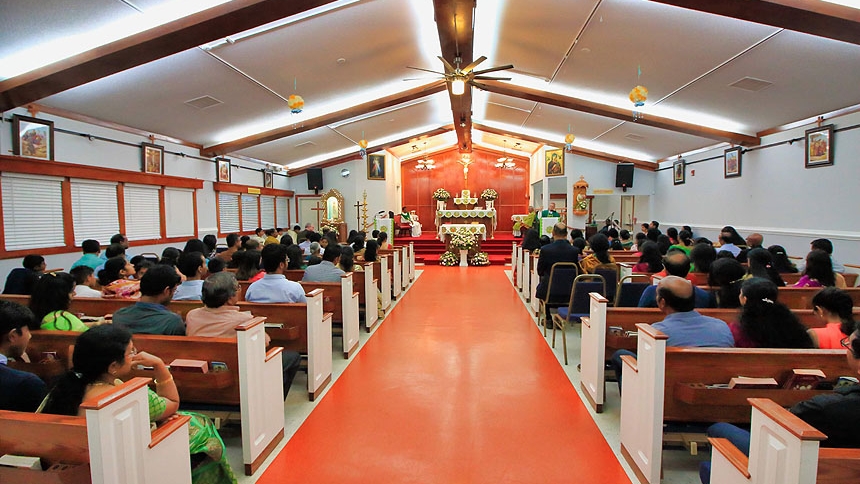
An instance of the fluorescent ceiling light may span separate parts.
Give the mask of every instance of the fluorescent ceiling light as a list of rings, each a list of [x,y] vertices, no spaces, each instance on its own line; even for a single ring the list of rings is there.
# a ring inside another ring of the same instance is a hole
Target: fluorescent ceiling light
[[[129,10],[130,14],[122,19],[102,25],[93,25],[91,29],[85,33],[59,38],[55,38],[23,50],[0,60],[0,79],[8,79],[62,60],[147,30],[225,3],[230,0],[172,0],[142,12]]]

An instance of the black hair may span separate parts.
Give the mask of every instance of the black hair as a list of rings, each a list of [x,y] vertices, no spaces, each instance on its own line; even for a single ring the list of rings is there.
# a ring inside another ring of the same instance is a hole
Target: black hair
[[[187,241],[182,251],[183,255],[185,253],[195,252],[204,253],[206,249],[204,244],[201,240],[196,238],[192,238]]]
[[[679,234],[677,228],[673,227],[669,227],[666,231],[666,235],[673,241],[679,241],[678,236]]]
[[[120,256],[125,254],[125,248],[121,244],[117,243],[111,243],[105,251],[105,256],[109,259],[115,257]]]
[[[232,248],[240,239],[239,235],[235,233],[231,233],[226,236],[226,243],[228,247],[228,248]]]
[[[671,240],[668,236],[664,234],[659,234],[656,243],[662,255],[668,254],[669,247],[672,245]]]
[[[611,241],[610,245],[610,249],[613,250],[624,250],[622,243],[619,239],[616,238]]]
[[[287,247],[287,251],[288,261],[287,269],[301,269],[302,264],[303,260],[303,251],[298,245],[294,244]]]
[[[100,252],[100,245],[98,241],[93,239],[87,239],[82,242],[81,247],[84,254],[92,253],[93,254]]]
[[[659,237],[661,233],[658,229],[654,228],[649,228],[646,234],[646,238],[654,242],[657,242]]]
[[[330,244],[323,253],[322,258],[325,261],[334,262],[337,258],[341,256],[341,247],[337,244]]]
[[[804,272],[809,278],[816,280],[824,286],[835,286],[836,280],[832,266],[832,261],[829,254],[822,250],[814,249],[808,253],[806,260],[806,266]]]
[[[655,220],[652,220],[650,224],[655,229],[659,229],[659,222]]]
[[[348,246],[340,248],[341,252],[340,257],[340,268],[346,272],[353,272],[355,264],[354,259],[354,252],[352,248]],[[328,252],[328,249],[325,251]]]
[[[123,277],[120,273],[128,263],[123,256],[115,256],[117,257],[110,258],[106,261],[102,270],[100,270],[97,276],[100,284],[104,286]]]
[[[365,249],[365,240],[360,235],[356,237],[351,245],[355,252],[361,251],[361,250]]]
[[[578,248],[581,254],[583,252],[587,244],[584,238],[580,237],[579,237],[572,239],[571,245]],[[543,237],[540,239],[543,240]],[[549,241],[546,242],[549,243]]]
[[[619,234],[617,230],[614,227],[607,230],[606,233],[607,236],[614,239],[618,238]]]
[[[380,236],[381,232],[378,230],[374,229],[371,233],[371,236],[376,239]],[[387,233],[386,236],[387,238]]]
[[[538,231],[532,228],[527,230],[523,238],[521,245],[524,251],[525,250],[533,251],[541,247],[540,241],[540,237]]]
[[[126,237],[123,234],[119,233],[114,235],[110,238],[110,244],[120,244],[123,242],[127,241]]]
[[[260,271],[261,251],[255,250],[247,250],[249,251],[244,251],[238,256],[237,263],[236,279],[242,281],[246,281],[257,275]]]
[[[339,245],[336,232],[332,231],[328,231],[322,238],[322,239],[326,240],[328,244],[327,247],[329,247]]]
[[[40,255],[33,254],[29,254],[24,257],[22,262],[22,266],[27,269],[34,270],[44,263],[45,259]]]
[[[765,249],[761,248],[756,248],[751,250],[747,253],[747,257],[749,268],[748,273],[754,277],[767,279],[771,281],[776,285],[782,287],[785,283],[777,271],[773,266],[773,262],[771,253]]]
[[[375,237],[379,245],[388,240],[388,236],[387,232],[382,231],[384,232],[379,232],[377,236]]]
[[[584,236],[583,231],[577,228],[574,228],[570,230],[570,236],[571,240],[573,240],[577,238],[583,238],[584,240]]]
[[[829,255],[833,253],[833,247],[832,243],[829,239],[822,238],[816,239],[811,242],[811,248],[814,249],[821,250],[825,252]]]
[[[287,246],[294,245],[294,241],[291,235],[289,234],[284,234],[280,239],[280,244]]]
[[[726,233],[730,234],[729,243],[736,245],[745,245],[746,243],[745,239],[742,237],[740,235],[734,227],[730,226],[726,226],[721,229],[721,234]]]
[[[378,253],[377,255],[378,248],[378,244],[375,240],[371,240],[367,241],[365,245],[365,250],[363,256],[365,261],[370,262],[376,262],[378,259]]]
[[[180,257],[177,263],[177,267],[182,274],[189,278],[196,277],[199,268],[203,266],[205,262],[203,254],[201,252],[193,251],[191,252],[184,252]]]
[[[264,269],[267,273],[272,274],[278,270],[281,263],[286,263],[287,259],[287,255],[286,246],[279,244],[271,244],[265,246],[261,252],[262,260]]]
[[[160,264],[148,269],[140,280],[140,291],[142,295],[151,297],[160,295],[165,289],[175,287],[181,283],[181,279],[172,266]]]
[[[70,274],[62,272],[52,272],[42,276],[35,284],[30,300],[30,307],[38,321],[42,321],[45,316],[53,311],[68,310],[71,302],[70,293],[74,290],[75,284],[75,280]]]
[[[678,241],[683,245],[688,247],[693,245],[692,237],[692,233],[685,229],[678,232]]]
[[[766,249],[771,253],[774,267],[779,273],[797,273],[798,271],[796,266],[788,257],[784,247],[777,245],[771,245]]]
[[[311,242],[318,242],[322,239],[322,235],[316,232],[311,232],[307,234],[307,239]]]
[[[208,234],[203,237],[202,241],[205,247],[204,255],[211,256],[215,252],[217,245],[217,237],[212,234]]]
[[[637,247],[642,243],[647,240],[647,237],[645,233],[641,232],[637,232],[634,236],[635,239],[637,244]]]
[[[712,245],[708,244],[696,243],[690,250],[690,259],[695,268],[695,271],[699,273],[709,273],[712,265],[717,257],[716,251]]]
[[[107,372],[112,363],[124,363],[126,356],[126,351],[133,335],[126,329],[118,325],[107,324],[91,328],[77,337],[72,358],[73,367],[70,371],[60,377],[48,396],[42,413],[76,416],[83,398],[87,385],[93,383],[102,375]]]
[[[169,265],[175,266],[181,254],[180,250],[174,247],[168,247],[163,249],[159,263]]]
[[[676,296],[668,287],[662,286],[658,286],[657,291],[657,296],[661,299],[665,301],[668,306],[677,312],[688,312],[695,309],[695,291],[693,290],[687,298]]]
[[[154,266],[153,262],[145,258],[141,258],[141,259],[133,263],[136,275],[135,277],[138,279],[142,276],[141,272],[147,271]]]
[[[81,265],[71,269],[69,273],[73,278],[76,285],[81,285],[85,284],[87,280],[94,272],[93,268],[85,265]]]
[[[815,294],[812,301],[813,307],[820,307],[838,316],[841,322],[840,329],[844,334],[849,335],[854,331],[857,325],[854,319],[853,312],[854,303],[850,295],[841,289],[833,287],[827,287]]]
[[[739,318],[739,324],[744,333],[757,347],[768,348],[813,348],[813,342],[805,327],[791,310],[777,300],[778,294],[778,288],[776,284],[768,279],[754,277],[744,281],[741,287],[741,292],[746,300]]]
[[[648,267],[647,272],[659,272],[663,270],[663,264],[662,257],[656,243],[651,241],[645,241],[639,248],[641,254],[637,263],[647,263]]]
[[[265,235],[268,236],[274,236],[277,232],[275,228],[265,229]]]
[[[32,311],[27,307],[15,302],[4,300],[0,300],[0,344],[10,331],[15,330],[19,335],[22,334],[22,328],[26,327],[35,329],[39,326]]]
[[[226,268],[226,263],[222,259],[218,258],[213,258],[208,260],[207,265],[208,272],[211,274],[215,274],[216,273],[221,272]]]
[[[589,238],[589,245],[598,261],[602,263],[610,263],[612,262],[608,253],[610,246],[608,239],[605,235],[598,233]]]
[[[710,286],[717,287],[717,303],[719,308],[736,308],[740,307],[739,295],[742,279],[746,272],[742,264],[733,258],[718,258],[712,265],[708,280]]]
[[[628,230],[624,229],[622,229],[619,233],[621,239],[625,241],[630,239],[630,233]]]

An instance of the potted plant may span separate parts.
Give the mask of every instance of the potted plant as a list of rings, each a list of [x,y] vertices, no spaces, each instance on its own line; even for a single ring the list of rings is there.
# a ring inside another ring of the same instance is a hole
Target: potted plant
[[[451,235],[451,240],[450,244],[451,248],[459,250],[460,256],[460,266],[467,266],[467,256],[470,250],[474,249],[477,244],[476,236],[465,229],[461,229]]]

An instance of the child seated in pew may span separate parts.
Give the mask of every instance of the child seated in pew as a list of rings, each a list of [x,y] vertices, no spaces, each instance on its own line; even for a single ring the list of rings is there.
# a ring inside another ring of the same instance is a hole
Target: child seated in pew
[[[34,291],[30,300],[30,307],[40,324],[40,328],[46,330],[55,330],[85,332],[92,326],[104,323],[104,319],[84,323],[78,316],[68,311],[75,290],[75,280],[71,275],[63,272],[50,272],[41,277],[34,287]],[[79,266],[76,270],[80,268],[90,269],[85,266]]]
[[[853,318],[853,299],[844,291],[834,287],[828,287],[823,289],[814,296],[812,301],[814,314],[827,323],[825,327],[809,329],[809,334],[812,340],[814,347],[824,349],[842,349],[840,342],[850,335],[856,324]]]
[[[7,362],[20,359],[26,355],[26,350],[31,338],[31,334],[29,328],[35,321],[33,314],[27,307],[11,301],[0,300],[0,410],[9,410],[23,412],[34,412],[48,391],[45,384],[37,375],[28,372],[10,368]]]
[[[102,298],[102,293],[101,288],[95,276],[94,271],[91,267],[85,265],[81,265],[70,270],[70,274],[75,280],[74,297],[83,298]]]
[[[769,279],[753,277],[742,282],[739,299],[742,309],[738,322],[734,322],[729,325],[735,341],[735,347],[744,348],[813,348],[813,342],[806,328],[788,307],[778,301],[778,286]]]
[[[186,336],[236,338],[235,327],[254,318],[250,311],[241,311],[237,304],[239,299],[239,283],[231,272],[220,272],[211,275],[204,280],[202,288],[202,301],[205,307],[191,310],[186,315]],[[285,399],[293,380],[299,369],[301,358],[299,352],[284,350],[282,354],[283,370],[283,390]],[[270,341],[270,337],[266,334],[266,346]]]
[[[789,410],[794,414],[826,435],[827,439],[819,443],[823,447],[850,448],[860,448],[860,384],[855,383],[836,387],[833,393],[819,395],[795,405]],[[727,423],[717,423],[708,428],[708,437],[726,438],[745,454],[749,455],[750,435],[748,431]],[[841,346],[846,348],[847,365],[854,377],[860,376],[860,328],[855,328],[850,335],[841,341]],[[710,461],[705,461],[700,464],[700,478],[703,484],[710,484]]]
[[[134,347],[131,333],[120,327],[112,325],[103,325],[81,334],[76,340],[72,369],[60,378],[37,412],[62,415],[83,415],[80,405],[83,401],[105,393],[130,375],[134,367],[139,365],[154,368],[156,390],[148,390],[150,420],[155,423],[162,422],[179,413],[192,416],[189,427],[189,448],[191,456],[192,482],[199,483],[236,484],[236,479],[226,459],[223,442],[211,421],[203,415],[178,411],[180,399],[174,380],[164,362],[156,356],[143,352],[138,353]]]
[[[111,297],[135,299],[140,297],[140,284],[139,280],[131,279],[136,273],[133,265],[122,256],[117,256],[107,260],[103,269],[98,272],[99,283],[103,288],[104,297]]]

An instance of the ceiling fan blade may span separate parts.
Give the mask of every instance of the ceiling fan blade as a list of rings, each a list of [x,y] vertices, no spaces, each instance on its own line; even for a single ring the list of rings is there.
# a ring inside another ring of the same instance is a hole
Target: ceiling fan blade
[[[487,80],[510,81],[513,78],[505,77],[481,76],[476,76],[472,79]]]
[[[408,68],[421,71],[428,72],[442,76],[445,76],[445,73],[423,68],[411,66],[405,66]]]
[[[446,74],[453,73],[456,69],[455,67],[451,65],[448,61],[441,56],[437,56],[443,63],[445,67],[446,71]]]
[[[422,78],[405,78],[401,80],[406,81],[427,81],[442,80],[446,80],[446,78],[445,77],[433,78],[424,77]]]
[[[463,73],[467,73],[473,70],[477,65],[481,63],[487,59],[485,56],[480,56],[480,57],[461,69]]]
[[[514,66],[510,64],[507,65],[494,67],[474,72],[475,75],[479,75],[491,72],[512,69],[514,68]]]

